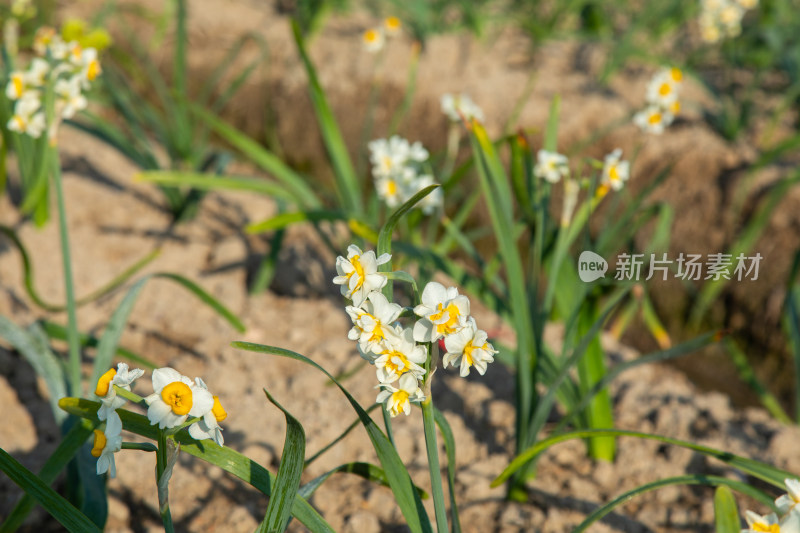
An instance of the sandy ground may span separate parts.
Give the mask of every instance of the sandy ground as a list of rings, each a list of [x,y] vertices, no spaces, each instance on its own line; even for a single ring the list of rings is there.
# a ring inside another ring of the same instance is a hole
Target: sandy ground
[[[159,245],[163,253],[146,271],[173,271],[194,279],[242,317],[249,330],[241,336],[183,290],[161,279],[148,282],[133,312],[121,345],[191,376],[201,376],[222,399],[230,416],[224,423],[226,444],[276,471],[286,428],[283,415],[266,401],[261,388],[266,388],[305,426],[309,454],[339,435],[355,416],[343,396],[318,373],[296,362],[233,350],[229,342],[241,339],[284,347],[305,354],[335,374],[356,369],[361,361],[346,334],[350,324],[331,280],[334,256],[321,252],[311,232],[300,229],[290,234],[273,291],[253,297],[246,293],[246,279],[266,245],[262,238],[243,234],[243,226],[275,212],[270,200],[241,194],[209,194],[198,219],[172,229],[156,189],[130,181],[135,169],[116,153],[73,131],[63,132],[62,148],[77,294],[84,295]],[[495,363],[484,377],[459,378],[451,372],[438,372],[432,394],[452,425],[457,439],[457,489],[465,531],[567,531],[599,504],[641,483],[684,473],[737,474],[692,452],[631,439],[619,439],[619,459],[613,464],[591,463],[581,442],[562,443],[542,457],[528,504],[505,503],[503,488],[489,489],[489,483],[513,457],[512,373]],[[520,115],[521,125],[543,125],[549,99],[558,91],[564,100],[560,144],[572,142],[639,106],[651,69],[638,67],[623,71],[606,90],[589,82],[598,57],[562,42],[531,53],[519,36],[505,34],[481,43],[454,36],[433,39],[421,58],[418,96],[402,132],[434,149],[441,147],[447,126],[437,107],[442,92],[465,90],[486,110],[490,131],[499,133],[532,69],[539,71],[535,86]],[[629,153],[643,141],[632,184],[641,176],[642,183],[667,161],[674,163],[674,177],[658,193],[675,204],[674,248],[715,251],[731,237],[724,225],[727,194],[754,152],[745,146],[726,146],[700,119],[702,105],[711,105],[699,86],[689,83],[685,118],[663,137],[644,140],[632,126],[623,127],[588,149],[597,158],[619,145]],[[759,409],[733,409],[725,394],[702,392],[679,372],[662,366],[644,366],[622,375],[612,387],[617,426],[686,439],[760,459],[798,473],[800,462],[794,450],[799,430],[780,426]],[[271,69],[246,87],[240,100],[227,113],[243,127],[258,130],[265,105],[281,111],[274,128],[291,158],[324,178],[320,143],[304,90],[305,79],[294,57],[285,20],[253,3],[241,2],[226,10],[211,0],[192,4],[192,68],[202,73],[217,52],[204,49],[208,34],[218,36],[223,45],[245,30],[256,29],[270,40]],[[183,456],[171,484],[172,512],[181,531],[252,531],[263,516],[266,500],[217,469]],[[33,470],[39,467],[56,444],[57,434],[42,385],[18,354],[0,347],[0,400],[6,422],[0,428],[0,445]],[[335,21],[311,44],[324,86],[331,88],[333,105],[349,141],[357,142],[363,117],[363,98],[373,78],[372,67],[362,60],[358,35],[370,19],[361,16]],[[641,496],[608,517],[592,531],[713,531],[713,490],[675,487]],[[388,490],[342,474],[325,483],[311,501],[337,531],[402,531],[402,518]],[[118,478],[109,482],[110,508],[108,531],[160,531],[150,455],[128,451],[118,455]],[[56,225],[35,230],[5,198],[0,199],[0,223],[16,227],[31,253],[39,291],[50,301],[63,300]],[[0,313],[23,325],[45,316],[64,323],[65,316],[41,313],[22,291],[20,261],[16,252],[0,243]],[[399,101],[410,50],[408,41],[391,44],[379,76],[385,87],[374,130],[384,129],[390,113],[379,111]],[[420,413],[396,422],[397,446],[417,485],[428,487]],[[377,461],[364,432],[360,428],[306,470],[304,482],[346,461]],[[758,293],[755,308],[778,297],[788,254],[775,252],[776,261],[762,281],[730,300],[731,311]],[[797,238],[796,193],[771,223],[760,249],[783,250]],[[79,310],[80,329],[99,333],[124,294],[120,291]],[[362,367],[345,384],[364,406],[374,401],[374,375]],[[740,388],[724,367],[688,356],[685,363]],[[10,509],[20,492],[0,478],[0,517]],[[612,361],[636,358],[635,352],[605,339]],[[41,514],[34,516],[28,530],[59,530]],[[764,187],[783,176],[774,171],[759,175]],[[144,395],[151,391],[146,380],[135,389]],[[663,288],[669,310],[671,287]],[[556,325],[547,334],[557,344]],[[481,324],[497,327],[487,315]]]

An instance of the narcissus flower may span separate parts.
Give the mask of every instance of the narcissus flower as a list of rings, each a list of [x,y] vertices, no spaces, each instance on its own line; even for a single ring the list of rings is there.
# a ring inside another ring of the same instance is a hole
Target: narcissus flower
[[[381,344],[390,332],[392,323],[396,321],[402,311],[402,307],[388,300],[382,293],[377,291],[369,294],[367,299],[362,308],[347,305],[346,310],[354,325],[348,333],[348,339],[360,342],[359,346],[363,352],[379,353],[382,349]]]
[[[402,23],[398,17],[390,16],[385,18],[383,22],[383,27],[386,32],[387,36],[393,36],[398,35],[402,27]]]
[[[630,170],[628,161],[620,160],[622,153],[622,149],[616,149],[605,157],[601,183],[606,186],[616,191],[620,190],[628,179]]]
[[[372,28],[365,31],[362,36],[362,39],[365,50],[371,53],[375,53],[381,50],[385,43],[385,38],[383,32],[379,29]]]
[[[381,384],[377,387],[383,388],[377,397],[376,402],[381,403],[385,403],[392,417],[394,417],[401,413],[409,416],[411,402],[418,403],[423,401],[425,397],[415,377],[411,374],[407,373],[400,378],[397,388],[387,384]]]
[[[646,92],[646,98],[648,103],[659,106],[663,108],[668,108],[678,98],[677,87],[678,83],[670,70],[663,70],[655,75],[648,85]]]
[[[471,316],[464,327],[458,331],[445,337],[444,341],[447,352],[443,358],[443,365],[446,369],[448,365],[459,366],[461,378],[469,375],[470,369],[473,365],[481,375],[485,374],[488,364],[494,361],[494,356],[497,352],[488,341],[486,332],[477,328],[475,321]]]
[[[94,430],[94,436],[93,447],[91,451],[92,456],[98,458],[96,469],[98,475],[108,472],[110,477],[115,477],[116,473],[114,453],[121,451],[122,440],[121,436],[122,424],[119,416],[113,416],[108,418],[105,431],[98,430]]]
[[[785,485],[787,489],[787,494],[781,496],[775,500],[775,504],[780,514],[782,515],[787,513],[794,509],[800,501],[800,480],[787,478],[785,481]]]
[[[674,119],[674,115],[663,108],[653,105],[651,105],[634,115],[633,122],[643,131],[659,135],[664,131],[666,127],[670,125]],[[677,104],[677,99],[672,105]]]
[[[227,418],[227,414],[222,406],[218,396],[213,396],[213,404],[210,410],[203,414],[198,416],[203,416],[200,420],[194,423],[189,426],[189,433],[195,440],[211,439],[221,447],[224,441],[219,423]],[[208,391],[208,387],[201,378],[195,377],[195,384],[202,389]]]
[[[385,340],[381,343],[382,349],[377,353],[378,357],[374,361],[378,380],[382,383],[391,383],[407,373],[412,374],[418,381],[425,373],[425,369],[421,366],[427,360],[427,351],[425,347],[415,344],[412,329],[387,328]]]
[[[463,93],[459,95],[455,95],[448,93],[441,96],[441,110],[452,122],[461,122],[463,117],[464,120],[471,121],[473,118],[479,122],[484,122],[484,114],[481,108],[467,95]]]
[[[333,279],[333,283],[341,286],[341,293],[346,297],[352,299],[354,307],[361,307],[370,292],[382,289],[388,283],[385,275],[377,271],[378,266],[390,261],[391,256],[385,253],[376,259],[374,251],[363,252],[355,245],[349,245],[347,259],[341,256],[337,257],[336,268],[339,275]]]
[[[555,183],[559,181],[562,176],[567,176],[569,172],[567,157],[561,154],[544,150],[539,150],[537,154],[537,162],[534,168],[534,175],[551,183]]]
[[[423,318],[415,323],[413,331],[414,340],[418,342],[433,342],[443,337],[454,333],[463,327],[470,312],[470,305],[469,300],[466,296],[460,295],[455,287],[446,288],[438,282],[429,282],[424,289],[421,298],[422,303],[414,308],[414,313]]]
[[[65,119],[71,119],[77,112],[86,108],[88,104],[86,97],[81,93],[81,79],[76,76],[69,79],[59,79],[54,86],[54,90],[57,97],[56,106],[56,113]]]
[[[129,370],[128,364],[118,362],[117,369],[110,369],[100,377],[96,386],[95,394],[100,400],[102,405],[98,410],[97,415],[100,420],[106,420],[109,414],[125,404],[127,400],[117,395],[115,390],[114,385],[129,391],[133,382],[145,373],[142,369]]]
[[[188,416],[201,417],[214,408],[214,399],[207,389],[202,388],[175,370],[167,367],[155,370],[152,377],[154,393],[144,399],[149,407],[147,417],[151,424],[158,424],[160,429],[175,427],[185,422]]]
[[[40,137],[47,125],[44,112],[41,109],[41,102],[37,96],[30,93],[26,93],[24,98],[17,101],[14,108],[15,112],[7,124],[8,129],[16,132],[26,134],[34,138]]]

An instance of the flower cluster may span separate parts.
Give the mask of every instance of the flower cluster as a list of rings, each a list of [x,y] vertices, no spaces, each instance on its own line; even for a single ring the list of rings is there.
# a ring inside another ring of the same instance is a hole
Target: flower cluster
[[[395,135],[388,139],[377,139],[368,143],[373,176],[377,193],[390,208],[398,207],[407,201],[415,194],[424,188],[436,184],[432,175],[425,173],[422,165],[429,159],[429,153],[420,142],[410,143],[405,139]],[[443,201],[441,189],[437,188],[420,201],[417,205],[426,214],[431,214]]]
[[[683,80],[683,72],[678,68],[673,67],[662,69],[654,75],[647,87],[646,94],[647,106],[633,117],[633,122],[645,132],[656,134],[661,134],[672,122],[680,110],[679,90]]]
[[[391,16],[384,19],[381,27],[367,29],[362,35],[362,39],[365,50],[371,53],[375,53],[383,49],[387,37],[393,37],[399,34],[402,28],[402,24],[399,18]]]
[[[758,6],[758,0],[701,0],[701,11],[699,17],[699,22],[701,37],[706,43],[715,43],[725,38],[737,37],[741,32],[741,22],[746,12]]]
[[[419,403],[425,399],[422,387],[430,373],[429,354],[434,343],[443,342],[446,352],[443,358],[443,366],[459,366],[461,376],[467,376],[473,366],[480,374],[484,374],[496,351],[488,342],[486,332],[478,329],[474,319],[469,316],[470,303],[466,296],[460,295],[455,287],[446,288],[438,282],[429,282],[423,290],[420,303],[412,311],[420,318],[410,327],[404,327],[397,322],[404,310],[400,305],[390,301],[379,291],[387,284],[387,276],[377,271],[377,266],[391,260],[387,253],[376,259],[374,251],[363,252],[356,245],[350,245],[347,258],[338,257],[336,266],[338,275],[332,282],[342,286],[342,294],[353,300],[351,305],[345,308],[354,325],[347,336],[358,343],[359,354],[375,367],[380,390],[376,401],[385,404],[392,417],[402,413],[409,415],[411,403]]]
[[[484,114],[481,108],[467,95],[463,93],[459,95],[455,95],[447,93],[441,97],[441,110],[452,122],[460,122],[464,120],[471,121],[473,118],[479,122],[484,122]]]
[[[776,499],[775,504],[779,514],[771,513],[763,516],[748,510],[745,514],[745,519],[749,528],[740,530],[744,533],[764,532],[775,533],[800,533],[800,497],[800,480],[794,479],[786,479],[785,484],[788,493]]]
[[[184,424],[190,416],[189,433],[195,440],[212,439],[220,446],[224,443],[219,423],[228,417],[217,396],[212,396],[203,380],[197,376],[193,382],[173,369],[167,367],[154,370],[152,378],[154,393],[142,400],[148,405],[147,417],[152,425],[158,425],[159,429],[170,429]],[[97,412],[98,419],[105,422],[105,430],[95,430],[92,455],[98,458],[97,467],[97,475],[107,472],[114,478],[116,473],[114,454],[122,448],[122,422],[117,410],[125,404],[127,400],[119,395],[117,389],[130,392],[133,382],[145,373],[140,369],[130,370],[125,363],[119,363],[116,369],[111,369],[99,378],[94,394],[100,399],[101,405]]]
[[[87,101],[83,93],[101,72],[96,48],[84,48],[76,41],[64,41],[53,28],[43,27],[37,32],[34,42],[34,50],[40,57],[34,58],[26,71],[13,71],[6,87],[6,96],[15,103],[13,115],[6,126],[12,130],[38,139],[47,128],[50,140],[55,138],[58,125],[62,119],[68,119],[87,106]],[[47,93],[46,88],[51,83],[55,97],[53,122],[48,126],[46,104],[43,99]]]

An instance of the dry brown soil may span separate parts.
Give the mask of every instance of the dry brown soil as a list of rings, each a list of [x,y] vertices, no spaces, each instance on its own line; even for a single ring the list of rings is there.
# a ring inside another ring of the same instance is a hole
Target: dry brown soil
[[[271,200],[244,194],[210,193],[197,220],[172,228],[158,191],[130,179],[136,169],[110,149],[74,131],[64,130],[61,141],[77,294],[84,295],[157,246],[163,253],[146,271],[175,271],[197,281],[243,318],[249,330],[242,336],[180,288],[163,280],[152,280],[143,291],[121,341],[124,346],[193,377],[202,376],[230,413],[224,424],[226,444],[276,471],[286,428],[283,415],[263,398],[264,387],[303,423],[310,454],[337,436],[355,417],[344,397],[319,374],[300,363],[234,350],[229,342],[241,339],[284,347],[307,355],[335,374],[358,368],[360,359],[346,334],[350,324],[331,281],[334,256],[324,253],[309,230],[291,231],[273,290],[256,296],[247,295],[246,279],[266,245],[262,237],[246,235],[241,228],[274,212]],[[457,492],[465,531],[568,531],[599,504],[642,483],[684,473],[737,474],[693,452],[634,439],[620,439],[616,463],[591,463],[581,442],[562,443],[543,456],[526,505],[504,502],[504,488],[490,489],[489,483],[513,457],[512,373],[497,362],[485,375],[462,379],[451,372],[437,372],[432,394],[452,425],[457,441]],[[447,126],[437,107],[442,92],[466,90],[485,109],[491,133],[500,133],[532,69],[538,76],[518,123],[541,128],[551,96],[560,93],[564,104],[559,143],[571,143],[639,106],[651,68],[630,67],[602,89],[591,81],[598,58],[569,44],[557,43],[531,53],[523,37],[507,32],[480,42],[460,36],[435,37],[422,54],[416,99],[402,133],[435,149],[441,148]],[[648,180],[663,164],[674,163],[673,175],[657,194],[673,203],[677,211],[671,251],[717,251],[732,235],[724,208],[743,166],[754,158],[752,147],[726,145],[701,121],[701,108],[712,104],[697,84],[688,83],[685,117],[662,137],[644,138],[628,125],[593,144],[589,153],[598,157],[619,145],[629,154],[641,144],[631,185]],[[676,370],[656,365],[637,368],[619,377],[612,388],[617,427],[662,434],[724,449],[800,473],[800,459],[794,451],[799,429],[779,425],[759,408],[734,409],[727,395],[702,391]],[[270,41],[270,69],[248,84],[228,114],[244,128],[258,131],[266,105],[277,111],[275,130],[290,157],[323,178],[322,149],[305,92],[305,79],[293,50],[286,20],[257,2],[191,2],[192,69],[199,74],[243,31],[257,31]],[[170,485],[172,511],[180,531],[252,531],[263,516],[266,500],[219,470],[184,455]],[[58,440],[43,384],[19,355],[1,345],[0,356],[1,446],[33,470],[39,468]],[[365,96],[374,73],[361,51],[358,35],[371,19],[360,15],[332,21],[310,46],[347,138],[355,145],[360,134]],[[707,488],[672,487],[637,497],[591,531],[713,531],[713,491]],[[405,530],[390,490],[342,474],[325,483],[311,501],[337,531],[370,532]],[[128,450],[117,455],[118,477],[109,482],[110,512],[108,531],[159,531],[152,455]],[[778,300],[788,264],[786,249],[797,246],[797,194],[791,194],[757,248],[771,259],[761,281],[735,289],[726,314],[750,316],[742,301],[763,310],[764,329],[778,321],[766,303]],[[0,199],[0,223],[16,227],[31,253],[38,290],[50,301],[63,300],[56,224],[38,230],[21,218],[7,196]],[[22,290],[20,258],[12,248],[0,247],[0,312],[22,326],[42,317],[64,322],[65,316],[42,313]],[[411,45],[402,40],[391,43],[378,76],[385,90],[374,131],[385,129],[391,106],[399,102]],[[417,484],[428,487],[420,413],[396,421],[397,447]],[[304,482],[345,461],[377,461],[365,434],[360,428],[306,470]],[[99,333],[124,294],[121,290],[79,310],[80,329]],[[361,367],[345,384],[364,406],[375,400],[371,369]],[[20,492],[0,477],[0,517],[10,509]],[[617,362],[637,357],[636,352],[605,338],[610,360]],[[690,355],[686,364],[713,369],[708,372],[734,384],[724,365],[701,363]],[[41,513],[33,515],[28,531],[60,530]],[[762,187],[783,176],[772,168],[757,175]],[[489,313],[478,313],[484,327],[505,330]],[[559,327],[548,329],[549,342],[559,343]],[[142,395],[150,392],[145,379],[135,387]],[[674,289],[662,288],[666,309]],[[742,506],[759,509],[752,501],[741,499]],[[69,9],[91,9],[84,3]]]

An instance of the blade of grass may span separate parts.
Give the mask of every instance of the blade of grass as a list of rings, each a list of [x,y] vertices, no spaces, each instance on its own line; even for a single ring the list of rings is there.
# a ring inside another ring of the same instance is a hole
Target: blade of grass
[[[117,347],[115,355],[142,366],[150,370],[158,368],[156,364],[142,356],[124,348]],[[48,337],[52,339],[66,340],[66,328],[62,325],[43,320],[38,322]],[[100,340],[90,334],[80,333],[80,343],[83,348],[97,348]]]
[[[332,375],[315,362],[297,353],[280,348],[243,342],[233,342],[231,347],[258,353],[276,355],[293,359],[300,361],[317,369],[322,372],[339,387],[359,417],[366,430],[381,463],[385,471],[396,500],[412,532],[432,532],[431,524],[408,472],[393,445],[361,406],[344,387],[335,380]]]
[[[492,487],[498,486],[510,477],[513,473],[539,454],[555,444],[569,440],[598,436],[633,437],[652,440],[689,449],[719,460],[731,466],[783,490],[785,479],[795,477],[792,473],[779,469],[758,461],[738,456],[732,453],[693,443],[659,435],[633,431],[612,429],[592,429],[563,433],[549,437],[538,442],[516,457],[492,483]]]
[[[272,488],[271,494],[265,517],[256,531],[259,533],[278,532],[284,531],[291,516],[291,509],[296,495],[300,486],[300,481],[303,470],[305,451],[305,435],[302,425],[270,395],[267,389],[262,389],[269,400],[285,414],[287,427],[283,451],[275,482]]]
[[[215,174],[183,171],[147,171],[134,174],[134,180],[178,187],[188,187],[205,190],[230,190],[254,192],[267,196],[293,202],[297,199],[288,191],[284,185],[268,181],[261,178],[230,176],[220,176]]]
[[[79,533],[102,533],[100,529],[82,513],[35,475],[24,467],[0,447],[0,468],[11,480],[39,502],[45,510],[70,532]]]
[[[322,205],[318,195],[307,183],[305,178],[286,165],[281,159],[240,131],[198,106],[191,106],[192,112],[197,115],[228,143],[230,144],[255,164],[270,174],[277,180],[284,184],[298,206],[302,208],[318,209]]]
[[[736,501],[729,487],[725,485],[719,485],[715,491],[714,502],[715,519],[716,533],[737,533],[741,532],[739,513]]]
[[[629,502],[632,498],[641,494],[667,486],[678,485],[706,485],[724,488],[730,487],[755,499],[765,505],[773,507],[772,499],[761,491],[745,483],[718,476],[708,476],[700,474],[690,474],[686,475],[671,477],[646,484],[624,493],[615,498],[610,502],[592,512],[574,531],[576,533],[585,531],[596,522],[619,506]],[[737,514],[735,532],[739,533],[740,529]]]
[[[33,368],[36,374],[44,380],[48,390],[50,402],[56,422],[61,423],[65,418],[64,414],[58,407],[58,400],[67,395],[67,387],[65,371],[62,362],[52,351],[47,343],[42,341],[42,336],[36,335],[19,327],[4,316],[0,316],[0,338],[3,338],[13,346]]]
[[[389,487],[385,472],[379,467],[370,463],[358,462],[353,462],[341,465],[315,478],[304,485],[298,491],[298,496],[308,499],[328,478],[337,473],[350,473],[358,476],[368,481],[374,482],[384,486]],[[422,488],[416,487],[416,489],[422,499],[426,499],[428,496]]]
[[[92,434],[96,424],[81,418],[79,423],[73,425],[71,429],[64,435],[56,448],[46,461],[37,475],[40,480],[47,485],[51,484],[64,469],[80,448]],[[0,527],[0,533],[10,533],[17,530],[22,524],[27,516],[36,505],[36,499],[27,491],[14,507]]]
[[[309,80],[309,89],[312,102],[326,148],[333,166],[337,184],[337,193],[342,205],[348,213],[359,214],[363,213],[363,200],[361,196],[361,188],[345,143],[316,74],[316,71],[305,49],[305,42],[297,22],[292,20],[292,29],[295,41]]]
[[[4,235],[12,242],[19,252],[22,263],[23,273],[23,282],[28,295],[34,303],[45,311],[54,312],[63,312],[68,306],[46,302],[39,294],[34,285],[34,269],[27,250],[12,228],[0,225],[0,234]],[[111,292],[123,284],[131,277],[160,255],[160,249],[156,249],[129,267],[110,281],[82,298],[76,299],[75,305],[79,307],[91,302]]]

